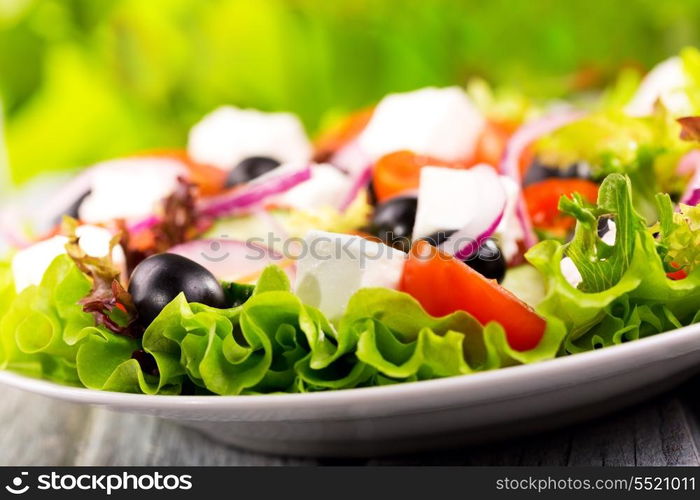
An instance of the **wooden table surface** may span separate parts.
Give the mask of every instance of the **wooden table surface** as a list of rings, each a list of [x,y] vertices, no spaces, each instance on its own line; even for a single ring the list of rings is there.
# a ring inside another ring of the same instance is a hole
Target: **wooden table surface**
[[[700,377],[696,377],[673,391],[642,404],[600,419],[559,430],[488,445],[419,455],[361,460],[325,459],[321,460],[277,457],[253,453],[222,445],[193,431],[152,417],[115,413],[103,409],[60,402],[22,392],[0,385],[3,403],[0,407],[0,465],[45,465],[50,466],[73,465],[155,466],[226,465],[401,465],[700,465]]]

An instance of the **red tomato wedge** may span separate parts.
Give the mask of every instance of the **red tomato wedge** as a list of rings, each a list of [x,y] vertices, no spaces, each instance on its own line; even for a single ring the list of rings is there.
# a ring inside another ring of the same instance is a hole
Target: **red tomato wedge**
[[[224,190],[227,174],[224,170],[218,168],[210,165],[196,162],[183,150],[158,150],[154,151],[147,151],[136,156],[141,157],[168,158],[182,162],[188,170],[190,175],[190,181],[198,186],[202,195],[207,196],[218,194]]]
[[[440,252],[426,242],[418,241],[414,245],[403,272],[400,289],[417,299],[427,312],[435,316],[443,316],[459,310],[466,311],[483,324],[496,320],[504,327],[509,345],[515,350],[523,351],[535,348],[543,336],[546,326],[545,320],[539,316],[526,304],[492,280],[488,280],[462,262]]]
[[[420,171],[424,166],[437,166],[453,168],[466,168],[468,164],[457,162],[448,162],[427,156],[419,155],[407,150],[390,153],[382,157],[376,162],[373,172],[373,183],[377,200],[381,202],[410,190],[417,189],[419,185]]]
[[[349,116],[337,126],[332,128],[318,137],[315,141],[314,147],[315,151],[314,158],[316,162],[324,162],[329,160],[333,154],[352,141],[359,135],[369,122],[374,111],[373,107],[353,113]]]
[[[573,228],[575,221],[572,217],[561,214],[558,209],[559,200],[563,196],[571,196],[572,193],[577,192],[587,200],[593,203],[597,200],[598,186],[593,182],[581,179],[564,179],[552,178],[528,186],[523,189],[523,194],[528,211],[534,226],[539,229],[548,231],[556,235],[565,236],[568,231]]]

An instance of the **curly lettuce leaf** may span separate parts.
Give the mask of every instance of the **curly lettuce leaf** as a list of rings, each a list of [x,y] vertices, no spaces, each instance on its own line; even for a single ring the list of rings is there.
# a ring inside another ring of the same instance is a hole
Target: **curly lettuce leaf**
[[[0,320],[0,367],[39,377],[49,378],[67,384],[79,384],[75,362],[77,351],[77,345],[84,337],[83,328],[92,325],[92,317],[84,312],[77,302],[90,290],[90,282],[77,268],[70,258],[64,255],[56,258],[48,268],[39,286],[30,286],[15,296],[6,288],[1,294],[9,299],[5,311]]]
[[[612,174],[606,178],[599,188],[597,207],[591,207],[577,192],[570,198],[564,197],[560,200],[559,209],[563,212],[576,218],[577,224],[573,240],[567,245],[566,253],[573,261],[583,278],[580,288],[584,291],[599,292],[609,288],[618,281],[629,267],[635,245],[635,236],[646,229],[644,219],[635,211],[632,201],[631,185],[628,178],[618,174]],[[616,240],[613,246],[607,245],[597,235],[598,221],[600,217],[613,217],[616,225]]]
[[[188,302],[182,293],[166,306],[139,339],[111,332],[83,311],[78,301],[91,289],[91,282],[67,255],[56,260],[39,287],[30,287],[16,298],[0,323],[3,367],[39,377],[100,390],[150,394],[179,394],[195,386],[198,393],[226,395],[316,391],[380,385],[458,375],[547,359],[555,356],[566,334],[563,323],[556,318],[549,321],[545,337],[536,349],[522,352],[511,349],[501,326],[494,322],[484,326],[463,311],[440,318],[431,317],[411,296],[394,290],[374,288],[360,290],[351,298],[344,316],[333,324],[316,308],[305,305],[292,291],[285,272],[274,266],[265,269],[253,290],[227,284],[230,293],[237,295],[239,304],[226,310]]]
[[[692,272],[700,267],[700,206],[679,205],[677,212],[669,196],[659,194],[657,198],[657,204],[659,208],[659,221],[655,228],[659,234],[659,241],[667,268],[674,270],[682,270],[687,273]]]
[[[547,294],[536,310],[548,319],[557,318],[565,324],[568,332],[562,351],[570,353],[612,345],[676,328],[697,321],[700,301],[700,270],[695,270],[686,279],[676,281],[669,279],[657,243],[640,215],[633,211],[629,178],[614,173],[603,182],[597,207],[586,207],[580,203],[562,201],[562,206],[578,219],[576,234],[571,242],[564,245],[555,241],[541,242],[529,251],[526,257],[547,279]],[[609,248],[597,237],[597,216],[612,216],[618,228],[615,245]],[[583,280],[577,289],[565,279],[561,269],[561,260],[569,256],[580,270]]]

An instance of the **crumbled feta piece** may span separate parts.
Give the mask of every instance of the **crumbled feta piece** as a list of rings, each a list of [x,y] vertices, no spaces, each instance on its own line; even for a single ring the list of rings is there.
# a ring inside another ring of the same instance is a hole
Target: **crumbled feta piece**
[[[230,170],[246,158],[253,156],[264,156],[273,158],[281,163],[310,161],[312,154],[312,147],[298,118],[290,113],[269,113],[248,109],[241,109],[230,106],[225,106],[217,109],[207,115],[198,123],[193,126],[189,134],[188,149],[189,155],[196,161],[216,166],[224,170]]]
[[[35,244],[16,253],[12,260],[12,269],[14,281],[17,293],[32,285],[39,285],[45,272],[56,257],[66,253],[65,246],[69,239],[64,236],[58,235]],[[111,232],[106,229],[95,226],[85,225],[76,228],[76,234],[79,238],[80,246],[85,253],[93,257],[105,257],[109,251],[110,242],[113,236]],[[118,245],[112,250],[112,258],[116,266],[123,268],[125,261],[125,256],[122,247]]]
[[[398,287],[407,255],[403,252],[385,245],[356,236],[318,231],[312,231],[307,234],[298,259],[295,290],[304,303],[317,308],[332,320],[341,316],[351,296],[359,289],[370,287],[381,287],[394,289]]]
[[[416,153],[431,156],[448,161],[464,159],[472,155],[485,124],[485,118],[466,93],[459,87],[438,88],[430,87],[411,92],[387,95],[378,105],[368,125],[358,138],[359,147],[375,160],[384,155],[398,150],[410,150]]]
[[[81,221],[88,223],[105,222],[120,218],[131,220],[149,216],[157,210],[158,204],[175,190],[178,176],[187,176],[187,170],[181,162],[171,159],[150,157],[111,160],[98,165],[91,174],[90,185],[91,192],[80,205],[79,214]]]

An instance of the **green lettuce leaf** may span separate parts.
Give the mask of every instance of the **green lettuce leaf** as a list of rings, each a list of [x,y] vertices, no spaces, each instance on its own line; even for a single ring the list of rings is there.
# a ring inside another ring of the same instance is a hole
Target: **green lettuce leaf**
[[[47,270],[39,286],[30,286],[16,295],[6,287],[1,293],[3,299],[7,298],[6,309],[0,320],[0,367],[39,377],[43,377],[69,384],[79,384],[76,366],[77,345],[84,337],[83,329],[93,324],[91,316],[82,312],[78,302],[90,289],[90,283],[67,255],[55,258]]]
[[[683,270],[687,273],[692,272],[700,267],[700,206],[691,206],[679,203],[678,211],[674,210],[674,206],[669,196],[659,194],[657,198],[657,204],[659,208],[659,221],[655,228],[658,232],[663,256],[668,270]]]
[[[676,328],[697,321],[698,304],[700,304],[700,270],[695,270],[686,279],[674,280],[668,278],[657,242],[641,216],[632,209],[633,204],[629,178],[613,173],[601,185],[597,207],[586,207],[578,197],[572,201],[562,200],[561,208],[578,219],[575,236],[571,242],[564,245],[555,241],[544,241],[532,248],[525,257],[544,275],[547,282],[547,294],[536,310],[546,318],[557,318],[565,324],[567,333],[562,352],[572,353],[612,345]],[[611,248],[597,237],[597,218],[601,216],[613,217],[617,228],[616,243]],[[561,260],[566,257],[572,258],[583,278],[577,289],[568,283],[561,270]]]
[[[466,374],[555,357],[566,334],[563,322],[551,318],[545,336],[536,349],[524,352],[511,350],[502,327],[495,322],[483,326],[466,312],[457,312],[438,319],[427,314],[416,300],[404,293],[382,288],[361,289],[351,297],[344,316],[332,323],[318,310],[305,304],[292,292],[286,273],[274,265],[264,270],[254,289],[233,284],[223,284],[236,305],[222,310],[188,301],[182,293],[167,305],[138,340],[111,332],[102,326],[95,326],[92,316],[83,312],[77,301],[90,289],[91,283],[68,257],[56,259],[39,287],[31,287],[17,296],[0,323],[3,367],[28,374],[99,390],[151,394],[180,394],[194,385],[198,393],[226,395],[316,391],[389,384]]]

